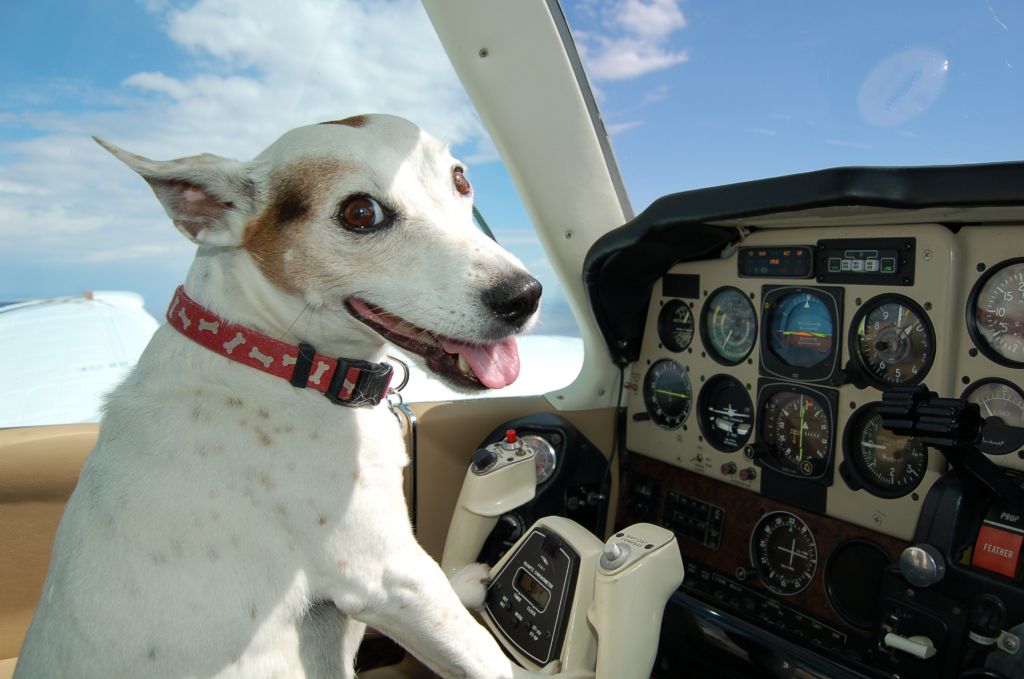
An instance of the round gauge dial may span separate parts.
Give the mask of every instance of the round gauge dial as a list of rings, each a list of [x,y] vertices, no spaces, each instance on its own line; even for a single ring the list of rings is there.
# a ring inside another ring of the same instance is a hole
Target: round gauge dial
[[[692,341],[695,327],[692,311],[689,305],[681,300],[673,299],[663,306],[658,317],[658,332],[659,338],[664,347],[673,352],[681,352],[688,348]]]
[[[1002,379],[990,378],[974,383],[966,389],[962,397],[972,403],[978,404],[984,423],[982,434],[978,447],[982,452],[992,455],[1000,455],[1014,452],[1024,447],[1024,393],[1016,386]]]
[[[670,359],[663,359],[653,364],[646,373],[643,384],[643,395],[646,408],[651,418],[657,425],[667,429],[676,429],[685,422],[690,412],[692,400],[692,391],[691,384],[685,369],[678,363]]]
[[[927,447],[918,439],[895,434],[882,427],[882,417],[876,404],[870,404],[856,413],[852,417],[845,436],[845,458],[852,467],[852,471],[868,492],[881,497],[892,498],[904,496],[916,488],[922,480],[927,467]]]
[[[731,287],[724,287],[717,290],[711,294],[703,309],[701,324],[702,337],[710,355],[718,362],[728,365],[735,365],[743,361],[751,352],[755,343],[757,334],[757,320],[755,310],[748,297],[739,289]]]
[[[763,584],[772,591],[781,595],[792,595],[803,591],[811,582],[816,572],[818,556],[816,543],[812,531],[802,519],[787,512],[772,512],[763,516],[754,529],[751,539],[751,561]]]
[[[705,439],[715,448],[724,452],[733,452],[744,446],[749,438],[753,424],[753,405],[747,391],[737,379],[728,375],[719,375],[709,379],[702,389],[698,398],[698,422]]]
[[[835,322],[832,312],[822,299],[812,292],[801,290],[785,294],[770,307],[766,322],[770,349],[785,365],[795,367],[810,367],[818,365],[832,356]]]
[[[781,471],[806,477],[819,477],[826,471],[831,447],[832,420],[830,407],[816,397],[808,394],[783,389],[773,393],[765,400],[762,416],[762,441],[769,447],[770,452],[765,462]]]
[[[1001,263],[982,276],[972,290],[968,304],[968,329],[973,341],[985,355],[1003,365],[1014,367],[1024,367],[1024,259],[1014,259]]]
[[[851,337],[852,352],[858,365],[871,381],[884,386],[892,386],[916,384],[924,378],[931,366],[934,356],[935,336],[926,314],[915,302],[902,296],[888,295],[868,300],[853,319]]]
[[[522,444],[527,450],[534,453],[536,473],[536,484],[542,484],[552,477],[557,467],[557,455],[554,448],[548,440],[538,435],[529,434],[518,437]]]

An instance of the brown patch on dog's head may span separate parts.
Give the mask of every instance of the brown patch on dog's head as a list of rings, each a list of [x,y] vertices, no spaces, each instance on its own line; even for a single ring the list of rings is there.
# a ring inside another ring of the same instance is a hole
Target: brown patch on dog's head
[[[368,120],[366,115],[358,115],[339,120],[327,121],[320,123],[326,125],[328,124],[343,125],[355,128],[360,128],[364,126]]]
[[[309,262],[303,262],[302,248],[296,247],[301,238],[304,224],[317,207],[329,198],[329,192],[335,181],[346,169],[342,163],[330,158],[309,158],[282,167],[271,176],[266,207],[252,220],[246,224],[242,245],[254,259],[267,279],[286,292],[299,293],[301,286],[297,285],[297,276],[308,269]]]

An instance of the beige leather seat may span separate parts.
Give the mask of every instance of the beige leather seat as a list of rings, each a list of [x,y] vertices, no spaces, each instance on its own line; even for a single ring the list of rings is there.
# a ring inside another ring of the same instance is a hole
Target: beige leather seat
[[[48,567],[54,536],[68,498],[76,485],[82,465],[95,442],[98,431],[98,425],[64,425],[64,426],[0,429],[0,543],[3,547],[0,551],[0,679],[8,679],[12,675],[17,655],[37,604]]]

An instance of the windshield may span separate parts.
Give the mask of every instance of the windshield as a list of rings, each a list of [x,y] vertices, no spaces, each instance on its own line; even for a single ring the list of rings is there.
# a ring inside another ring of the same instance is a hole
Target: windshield
[[[515,384],[487,395],[541,394],[572,382],[582,362],[578,329],[559,284],[503,166],[418,0],[359,2],[351,0],[191,0],[177,2],[122,0],[63,3],[44,1],[6,3],[0,25],[0,142],[0,303],[71,297],[79,302],[11,306],[0,317],[0,426],[98,420],[103,395],[134,363],[148,337],[126,336],[120,327],[154,329],[195,254],[195,247],[175,230],[145,182],[90,139],[98,136],[134,153],[162,161],[206,152],[248,161],[290,128],[373,111],[404,116],[449,144],[472,182],[476,205],[499,242],[518,256],[545,287],[540,321],[530,336],[519,339],[523,370]],[[446,399],[456,394],[418,370],[404,395],[408,401]],[[55,407],[54,393],[72,380],[86,407]],[[52,365],[53,383],[36,378],[25,384],[32,365],[43,360]],[[132,316],[120,326],[108,319]]]
[[[1024,159],[1024,4],[1013,0],[910,0],[899,2],[713,2],[694,0],[580,0],[562,5],[595,93],[635,209],[639,211],[659,196],[678,191],[838,166],[954,164]]]
[[[248,160],[291,127],[372,111],[402,114],[450,143],[456,156],[467,163],[478,206],[499,242],[519,256],[546,288],[537,336],[577,337],[578,329],[555,276],[490,140],[417,1],[225,0],[8,3],[0,32],[0,220],[0,303],[109,290],[139,293],[149,317],[160,318],[175,286],[182,281],[196,249],[174,230],[144,182],[90,140],[92,134],[151,158],[166,159],[206,152]],[[660,195],[700,187],[845,165],[909,165],[989,162],[1024,158],[1024,6],[1014,0],[827,3],[702,2],[695,0],[575,0],[563,6],[605,122],[634,207],[638,212]],[[570,383],[582,362],[578,342],[533,351],[543,383],[522,380],[514,393],[539,393]],[[27,363],[22,347],[43,345],[23,335],[25,307],[20,307],[18,323],[0,321],[0,339],[18,332],[0,366],[5,398],[17,401],[25,396],[16,364]],[[111,354],[71,370],[122,374],[133,361],[129,344],[106,323],[94,323]],[[107,305],[106,315],[141,312],[132,295],[95,294],[89,302]],[[450,397],[426,378],[412,383],[431,387],[422,398]],[[50,334],[55,310],[37,325]],[[82,331],[86,324],[60,326],[63,333]],[[138,318],[132,327],[153,327],[152,319]]]

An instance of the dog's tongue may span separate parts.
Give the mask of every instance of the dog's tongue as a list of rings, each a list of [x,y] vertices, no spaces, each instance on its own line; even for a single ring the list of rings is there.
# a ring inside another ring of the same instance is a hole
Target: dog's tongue
[[[460,354],[467,362],[476,376],[484,386],[493,389],[501,388],[512,384],[518,377],[520,370],[520,360],[516,342],[513,336],[495,343],[486,345],[470,345],[447,339],[443,340],[442,344],[445,351],[452,354]]]

